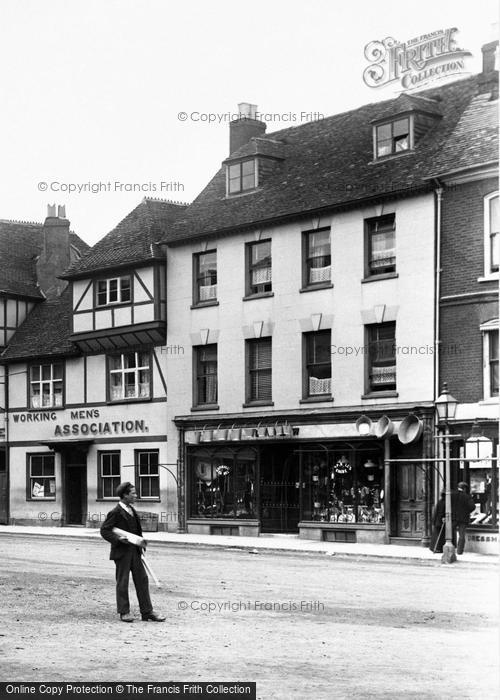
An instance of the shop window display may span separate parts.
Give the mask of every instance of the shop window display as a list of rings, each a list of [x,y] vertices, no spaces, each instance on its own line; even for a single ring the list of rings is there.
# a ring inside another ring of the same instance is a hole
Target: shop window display
[[[327,452],[313,452],[303,456],[304,487],[303,492],[303,519],[331,523],[354,523],[383,524],[384,518],[383,464],[378,453],[367,455],[362,452],[341,453]]]
[[[493,456],[497,451],[493,442],[481,435],[474,435],[468,439],[460,449],[460,457],[464,458],[464,462],[460,463],[459,479],[469,484],[470,493],[475,503],[475,509],[471,515],[471,525],[482,527],[498,527],[499,499],[497,474],[498,470]]]
[[[253,454],[243,452],[239,454],[231,451],[221,451],[217,453],[200,453],[192,457],[191,517],[214,518],[255,518],[255,458]]]

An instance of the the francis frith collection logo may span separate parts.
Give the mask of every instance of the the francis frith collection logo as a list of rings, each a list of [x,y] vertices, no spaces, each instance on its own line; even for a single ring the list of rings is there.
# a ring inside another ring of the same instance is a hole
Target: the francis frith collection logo
[[[431,81],[444,78],[465,71],[465,58],[472,55],[469,51],[459,48],[456,43],[455,37],[458,28],[450,28],[443,30],[439,30],[413,38],[405,42],[401,42],[391,37],[386,38],[381,41],[373,41],[365,46],[365,57],[371,64],[363,71],[363,79],[366,85],[373,88],[386,86],[392,83],[399,83],[402,90],[409,90],[420,87]]]

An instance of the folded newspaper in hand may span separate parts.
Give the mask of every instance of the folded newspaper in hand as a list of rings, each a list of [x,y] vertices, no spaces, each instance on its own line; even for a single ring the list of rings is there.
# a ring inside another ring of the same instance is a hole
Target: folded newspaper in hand
[[[139,546],[144,546],[144,539],[139,536],[119,528],[113,528],[112,531],[116,534],[120,536],[125,536],[129,543]]]

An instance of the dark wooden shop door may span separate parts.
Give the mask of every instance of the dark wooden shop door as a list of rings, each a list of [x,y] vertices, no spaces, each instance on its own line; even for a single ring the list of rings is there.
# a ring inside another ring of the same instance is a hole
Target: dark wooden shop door
[[[420,464],[406,463],[397,465],[397,536],[417,539],[422,537],[424,533],[425,513],[424,488],[424,472]]]

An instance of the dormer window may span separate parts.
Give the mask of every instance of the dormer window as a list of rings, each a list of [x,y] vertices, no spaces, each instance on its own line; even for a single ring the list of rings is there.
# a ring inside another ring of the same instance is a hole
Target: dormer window
[[[411,128],[410,117],[405,117],[387,123],[381,124],[375,127],[375,148],[376,158],[392,155],[411,149]]]
[[[131,301],[131,281],[130,276],[125,276],[123,277],[106,279],[97,281],[96,304],[97,307],[106,306],[112,304],[126,303]]]
[[[253,189],[257,186],[257,174],[256,159],[251,159],[233,164],[227,166],[227,192],[229,195],[236,194]]]

